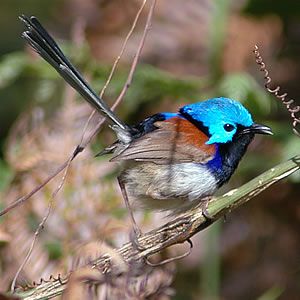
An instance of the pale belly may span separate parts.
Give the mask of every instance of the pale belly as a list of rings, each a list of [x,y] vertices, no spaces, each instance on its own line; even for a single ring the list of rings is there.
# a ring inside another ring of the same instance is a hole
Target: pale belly
[[[151,163],[141,163],[127,170],[121,176],[125,184],[128,197],[130,202],[133,202],[135,206],[146,208],[164,210],[170,210],[176,212],[180,212],[200,202],[204,197],[212,195],[217,190],[217,184],[215,178],[209,170],[204,165],[192,163],[185,163],[169,165],[159,165]]]

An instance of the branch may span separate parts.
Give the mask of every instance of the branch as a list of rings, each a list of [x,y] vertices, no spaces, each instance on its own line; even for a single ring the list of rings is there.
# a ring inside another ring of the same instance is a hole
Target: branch
[[[154,254],[159,252],[172,245],[182,243],[186,241],[197,233],[210,225],[215,221],[250,200],[275,183],[300,169],[300,154],[274,167],[237,189],[231,191],[222,196],[213,199],[208,203],[207,211],[214,220],[207,220],[203,215],[201,207],[196,207],[181,215],[157,229],[151,231],[138,238],[138,243],[145,249],[139,252],[131,242],[127,243],[120,248],[116,249],[116,253],[128,264],[140,263],[145,259]],[[30,290],[17,293],[20,298],[28,300],[48,299],[62,294],[66,287],[70,274],[65,277],[61,276],[57,279],[50,282],[43,282]],[[105,274],[121,275],[123,272],[114,261],[112,255],[107,253],[101,256],[92,263],[91,268],[96,268]],[[116,274],[115,269],[120,271]]]
[[[87,146],[92,140],[99,131],[106,120],[103,116],[98,123],[86,139],[84,139],[85,133],[88,125],[95,112],[95,109],[91,114],[86,123],[83,130],[82,136],[80,142],[76,147],[72,155],[60,166],[57,169],[54,173],[48,176],[46,180],[36,187],[26,195],[19,198],[0,211],[0,217],[11,211],[13,209],[23,204],[39,191],[42,189],[68,166],[77,156],[79,154],[84,151]],[[123,99],[132,81],[133,76],[140,56],[144,45],[147,34],[151,26],[151,21],[153,14],[156,2],[156,0],[153,0],[148,15],[143,34],[134,58],[126,81],[120,94],[111,107],[112,111],[114,111]],[[100,93],[101,98],[102,97],[107,87],[124,52],[128,41],[132,34],[136,26],[138,20],[145,5],[148,0],[144,0],[140,8],[137,13],[129,32],[126,37],[119,55],[115,61],[112,68],[107,80],[103,88]]]
[[[286,108],[290,114],[292,121],[293,131],[299,138],[300,136],[300,131],[298,128],[300,124],[300,106],[296,104],[294,99],[288,98],[288,94],[286,92],[282,92],[280,86],[275,87],[277,88],[272,89],[270,86],[272,80],[269,74],[269,72],[259,51],[259,49],[257,45],[256,44],[253,51],[255,55],[256,62],[260,67],[260,71],[264,73],[265,85],[266,90],[272,95],[274,96],[282,102],[282,104],[286,106]]]

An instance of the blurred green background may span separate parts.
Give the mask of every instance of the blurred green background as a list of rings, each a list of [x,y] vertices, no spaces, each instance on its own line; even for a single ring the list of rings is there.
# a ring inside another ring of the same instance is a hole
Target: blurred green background
[[[274,83],[279,84],[299,103],[300,87],[300,2],[292,0],[285,1],[257,0],[210,0],[158,1],[155,16],[133,83],[118,112],[128,123],[134,123],[153,113],[160,111],[173,111],[183,104],[218,96],[231,97],[243,102],[257,121],[272,126],[274,137],[258,137],[251,146],[238,171],[224,190],[238,186],[279,162],[299,153],[299,139],[292,134],[291,121],[285,107],[265,92],[263,79],[252,53],[254,45],[258,43]],[[49,66],[30,51],[20,36],[23,26],[18,19],[19,14],[35,15],[59,41],[66,53],[85,75],[98,92],[103,86],[139,6],[139,1],[103,0],[50,1],[26,0],[2,0],[0,6],[0,183],[1,207],[23,194],[53,170],[53,166],[63,161],[76,145],[89,111],[88,107],[80,108],[83,101],[78,97],[73,103],[66,99],[71,92],[65,89],[64,82]],[[299,299],[300,291],[300,182],[300,172],[271,188],[249,204],[228,216],[226,222],[221,221],[196,237],[193,254],[178,265],[172,286],[176,292],[172,299],[289,299]],[[40,251],[46,257],[40,267],[43,271],[67,270],[66,257],[73,256],[70,250],[75,240],[83,243],[99,238],[98,223],[92,224],[89,210],[77,216],[74,192],[97,184],[98,177],[90,170],[83,174],[79,186],[74,172],[60,199],[70,204],[58,209],[53,218],[60,224],[65,224],[64,231],[46,230],[41,239]],[[16,240],[20,231],[11,228],[15,217],[6,216],[1,222],[0,237],[1,290],[6,290],[23,255],[10,250],[17,247]],[[105,99],[111,104],[122,88],[143,27],[140,20],[119,68],[106,93]],[[111,214],[116,220],[125,220],[126,212],[120,210],[115,184],[116,169],[110,169],[103,180],[109,185],[99,192],[104,199],[112,200],[98,209],[109,220]],[[28,239],[43,214],[43,208],[28,204],[21,213],[26,226]],[[98,164],[100,171],[106,168],[106,160],[93,160],[93,154],[114,139],[109,130],[105,130],[95,140],[87,159],[92,164]],[[27,282],[39,278],[40,272],[24,270],[21,278]],[[100,237],[108,238],[114,246],[119,244],[113,234],[118,225],[114,225]],[[141,216],[141,223],[154,224],[155,216]],[[43,197],[46,204],[51,194],[50,188]],[[56,157],[58,151],[66,154]],[[69,143],[65,150],[64,141]],[[85,235],[90,229],[93,233]],[[43,168],[44,174],[38,173]]]

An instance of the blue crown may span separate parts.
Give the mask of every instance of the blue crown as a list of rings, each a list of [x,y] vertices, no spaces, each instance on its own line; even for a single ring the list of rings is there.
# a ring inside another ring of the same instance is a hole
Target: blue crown
[[[252,116],[244,106],[240,102],[227,98],[222,97],[210,99],[205,101],[187,105],[180,109],[180,113],[191,118],[197,122],[201,122],[204,126],[208,128],[208,131],[211,136],[207,144],[218,143],[225,143],[231,141],[236,131],[236,127],[232,132],[227,132],[223,129],[225,124],[230,124],[234,126],[240,125],[244,127],[250,127],[253,123]]]

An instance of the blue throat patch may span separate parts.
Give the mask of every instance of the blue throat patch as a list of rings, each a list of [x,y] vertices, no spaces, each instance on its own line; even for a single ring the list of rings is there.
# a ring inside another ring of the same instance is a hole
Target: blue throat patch
[[[217,145],[215,145],[216,149],[216,151],[213,159],[209,161],[205,164],[213,173],[219,173],[221,171],[222,167],[222,158],[219,151],[219,146]]]

